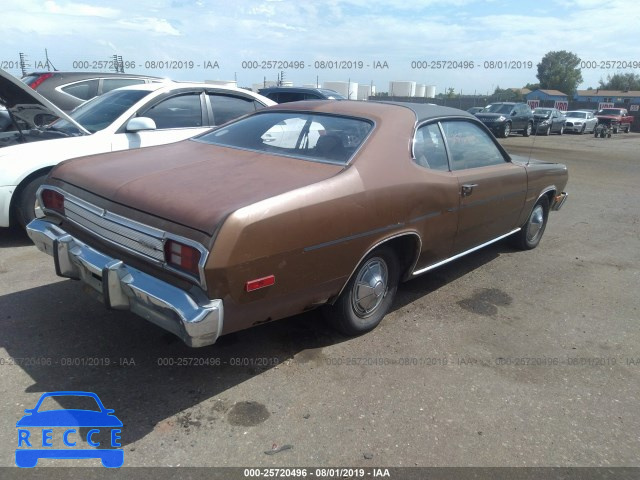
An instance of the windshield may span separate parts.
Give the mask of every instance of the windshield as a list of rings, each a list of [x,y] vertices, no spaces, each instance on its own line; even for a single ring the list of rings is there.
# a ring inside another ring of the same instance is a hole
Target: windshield
[[[579,118],[586,118],[586,112],[582,112],[570,111],[566,113],[567,118],[568,117]]]
[[[107,127],[134,104],[145,96],[151,92],[144,90],[113,90],[109,92],[84,103],[72,111],[69,116],[90,132],[94,133]],[[52,128],[59,130],[65,130],[72,126],[68,121],[61,119],[51,124]]]
[[[372,128],[372,124],[366,120],[333,115],[298,112],[265,112],[250,116],[222,128],[204,134],[194,139],[197,141],[235,148],[247,149],[271,154],[284,155],[306,160],[345,165],[365,139]]]
[[[505,104],[491,104],[484,108],[485,109],[481,112],[484,113],[510,113],[513,108],[513,105]]]
[[[551,115],[552,111],[553,110],[547,109],[538,108],[533,111],[533,113],[534,115],[542,117],[548,117]]]

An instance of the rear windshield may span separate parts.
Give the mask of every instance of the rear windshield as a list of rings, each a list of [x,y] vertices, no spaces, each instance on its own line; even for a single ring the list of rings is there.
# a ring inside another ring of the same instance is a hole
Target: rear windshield
[[[343,165],[347,163],[372,129],[372,123],[367,120],[341,116],[300,112],[266,112],[253,115],[221,128],[204,134],[194,140],[228,147],[245,149],[280,155],[290,156],[306,160]]]

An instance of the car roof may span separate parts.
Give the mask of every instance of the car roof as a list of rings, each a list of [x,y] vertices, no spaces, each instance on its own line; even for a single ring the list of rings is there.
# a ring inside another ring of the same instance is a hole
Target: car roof
[[[89,78],[100,77],[129,78],[139,78],[159,80],[164,80],[164,78],[160,77],[141,74],[130,73],[91,71],[93,72],[71,71],[60,71],[57,70],[53,71],[35,71],[27,73],[24,77],[50,74],[54,76],[63,76],[71,78],[78,77],[85,77]]]
[[[259,99],[269,105],[276,104],[273,101],[261,95],[246,89],[231,86],[219,85],[202,82],[179,82],[168,80],[165,82],[157,82],[132,85],[121,87],[117,90],[136,90],[152,92],[162,89],[169,91],[177,90],[185,88],[206,88],[207,90],[232,92],[245,94],[253,97]]]
[[[477,120],[477,117],[465,111],[459,109],[428,104],[403,102],[369,101],[346,100],[338,102],[328,102],[320,100],[310,100],[308,101],[292,102],[271,107],[269,110],[281,110],[310,111],[368,118],[384,117],[385,113],[390,113],[408,109],[412,111],[416,118],[417,122],[444,117],[464,117]]]

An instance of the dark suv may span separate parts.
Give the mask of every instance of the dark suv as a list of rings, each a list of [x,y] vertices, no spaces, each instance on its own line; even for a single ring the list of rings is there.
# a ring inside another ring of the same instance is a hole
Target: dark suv
[[[54,71],[52,72],[36,72],[25,75],[21,80],[65,112],[69,112],[79,105],[92,98],[103,94],[114,89],[126,86],[145,83],[167,81],[159,77],[119,73],[83,72],[66,72]]]
[[[305,100],[315,100],[322,99],[337,100],[346,99],[337,92],[329,89],[302,87],[269,87],[267,88],[259,89],[258,93],[278,103],[284,103]]]
[[[508,137],[511,132],[522,132],[523,136],[527,137],[531,134],[533,127],[534,120],[531,108],[525,103],[500,102],[489,105],[476,115],[495,135],[504,138]]]

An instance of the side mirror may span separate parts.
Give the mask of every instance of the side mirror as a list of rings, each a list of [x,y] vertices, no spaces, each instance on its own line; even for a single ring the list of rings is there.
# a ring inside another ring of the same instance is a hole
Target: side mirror
[[[511,116],[515,116],[517,113],[517,111],[512,111],[511,114]]]
[[[157,128],[154,120],[148,117],[136,117],[129,120],[126,125],[126,131],[130,133],[134,133],[139,131],[148,130],[154,130]]]

